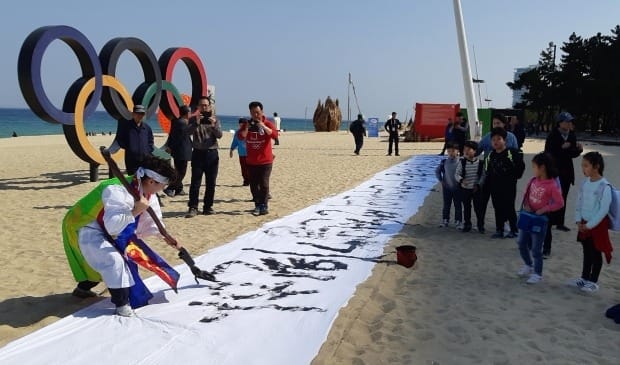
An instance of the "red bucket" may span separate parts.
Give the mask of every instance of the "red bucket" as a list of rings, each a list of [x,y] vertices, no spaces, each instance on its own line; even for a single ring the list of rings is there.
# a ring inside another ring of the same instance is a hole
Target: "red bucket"
[[[411,245],[404,245],[396,247],[396,251],[397,263],[403,266],[408,268],[412,267],[415,263],[417,259],[416,251],[416,247]]]

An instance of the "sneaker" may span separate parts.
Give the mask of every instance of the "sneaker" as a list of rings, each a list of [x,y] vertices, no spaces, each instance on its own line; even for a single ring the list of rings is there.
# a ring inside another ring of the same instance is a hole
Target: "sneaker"
[[[449,225],[449,221],[447,219],[443,219],[439,226],[441,228],[450,226]]]
[[[491,236],[492,239],[499,239],[504,238],[503,232],[499,231],[498,231],[492,235]]]
[[[267,215],[269,213],[268,208],[268,206],[266,205],[262,205],[264,206],[260,207],[259,211],[259,215]]]
[[[472,226],[470,225],[464,225],[462,229],[462,232],[467,233],[465,232],[470,232],[472,228]]]
[[[173,197],[175,196],[175,192],[172,190],[170,190],[166,189],[165,191],[164,189],[164,194],[169,197]]]
[[[584,286],[587,281],[580,277],[570,280],[571,281],[567,282],[567,285],[572,287],[581,288]]]
[[[198,215],[198,211],[197,208],[190,207],[188,212],[185,216],[185,218],[192,218]]]
[[[124,317],[131,317],[135,316],[135,313],[131,307],[127,304],[119,307],[116,307],[115,314]]]
[[[211,215],[215,214],[215,212],[213,208],[210,207],[208,208],[203,209],[203,215]]]
[[[504,237],[509,238],[514,238],[518,237],[518,233],[514,232],[510,232]]]
[[[545,260],[550,258],[552,256],[550,255],[552,254],[543,252],[542,256]]]
[[[519,269],[517,273],[518,276],[521,277],[525,277],[532,274],[532,267],[527,265],[525,265]]]
[[[585,281],[584,285],[580,288],[581,291],[589,293],[593,293],[599,290],[599,286],[596,283],[588,281]]]
[[[570,230],[570,228],[569,228],[564,225],[559,225],[561,226],[557,226],[557,229],[564,232],[569,232]]]
[[[175,193],[176,196],[185,196],[188,194],[183,190],[180,191]]]
[[[462,222],[460,221],[456,221],[455,224],[456,229],[459,230],[463,230],[464,226]]]
[[[260,215],[260,208],[257,204],[252,212],[253,215],[256,216]]]
[[[535,273],[531,274],[526,282],[528,284],[535,284],[540,282],[541,280],[542,282],[542,276]]]
[[[79,298],[86,298],[97,297],[98,295],[94,292],[92,290],[88,290],[80,288],[81,287],[77,287],[73,290],[72,295]]]

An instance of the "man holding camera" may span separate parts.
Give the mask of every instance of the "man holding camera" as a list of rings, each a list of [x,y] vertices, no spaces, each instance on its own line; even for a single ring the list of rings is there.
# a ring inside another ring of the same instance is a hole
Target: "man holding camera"
[[[205,175],[205,192],[203,202],[203,214],[208,215],[214,214],[213,205],[216,181],[219,166],[218,145],[217,139],[222,138],[222,130],[219,122],[213,114],[211,102],[208,96],[202,96],[198,102],[198,110],[199,114],[190,119],[189,130],[192,136],[191,181],[188,206],[189,210],[185,218],[190,218],[194,217],[198,214],[199,192],[202,181],[202,176]]]
[[[255,208],[252,214],[257,215],[263,215],[268,214],[269,184],[273,161],[274,157],[272,151],[272,139],[278,139],[278,132],[276,128],[263,114],[263,106],[259,101],[254,101],[249,104],[249,108],[251,119],[247,129],[240,130],[239,139],[246,141],[247,157],[246,159],[250,177],[250,187],[253,198],[255,204]]]

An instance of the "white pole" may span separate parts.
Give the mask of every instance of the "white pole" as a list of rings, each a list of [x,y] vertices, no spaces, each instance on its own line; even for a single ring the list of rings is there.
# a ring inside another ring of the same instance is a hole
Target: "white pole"
[[[474,94],[474,90],[469,58],[467,43],[460,0],[453,0],[454,7],[455,21],[457,32],[461,63],[463,82],[466,100],[468,125],[471,137],[475,136],[475,126],[478,119],[477,112],[477,106]]]

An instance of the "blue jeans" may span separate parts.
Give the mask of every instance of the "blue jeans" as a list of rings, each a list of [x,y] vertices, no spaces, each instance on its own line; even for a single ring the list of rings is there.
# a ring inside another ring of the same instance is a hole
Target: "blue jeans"
[[[542,276],[543,262],[542,253],[544,240],[547,232],[546,226],[539,232],[527,232],[521,229],[519,229],[518,241],[519,251],[524,263],[529,266],[533,266],[535,273]]]
[[[455,211],[455,221],[462,221],[462,207],[461,194],[459,188],[452,190],[442,186],[443,200],[442,219],[450,220],[450,213],[451,207],[454,203]]]

